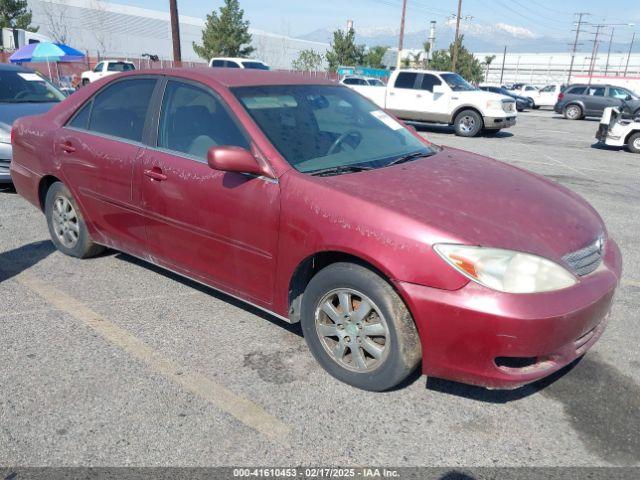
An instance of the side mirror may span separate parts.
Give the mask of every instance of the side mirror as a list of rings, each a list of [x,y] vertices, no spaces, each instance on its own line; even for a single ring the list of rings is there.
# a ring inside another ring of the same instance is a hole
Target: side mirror
[[[209,149],[207,155],[208,166],[213,169],[228,172],[234,172],[251,174],[256,175],[264,175],[268,172],[260,165],[252,153],[243,148],[235,146],[214,146]]]
[[[433,94],[442,94],[446,93],[445,87],[441,84],[439,85],[434,85],[432,88]]]
[[[629,101],[633,99],[633,97],[631,95],[627,94],[625,98],[625,101]]]

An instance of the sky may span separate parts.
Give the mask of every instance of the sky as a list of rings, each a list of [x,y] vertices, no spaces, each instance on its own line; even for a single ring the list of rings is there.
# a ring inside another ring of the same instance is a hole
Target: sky
[[[616,37],[623,42],[629,40],[634,30],[640,33],[640,0],[463,0],[463,17],[470,16],[474,18],[463,21],[471,28],[480,28],[499,25],[522,38],[542,36],[560,38],[572,38],[571,30],[575,12],[589,12],[588,21],[595,23],[637,23],[635,27],[617,27]],[[298,0],[239,0],[252,27],[262,30],[293,36],[300,36],[319,29],[343,27],[348,19],[354,20],[356,31],[373,32],[380,30],[398,30],[402,0],[324,0],[313,2]],[[449,21],[457,6],[457,0],[407,0],[407,31],[426,30],[431,19],[440,23]],[[223,5],[223,0],[178,0],[180,14],[202,17]],[[168,11],[169,0],[110,0],[115,3]]]

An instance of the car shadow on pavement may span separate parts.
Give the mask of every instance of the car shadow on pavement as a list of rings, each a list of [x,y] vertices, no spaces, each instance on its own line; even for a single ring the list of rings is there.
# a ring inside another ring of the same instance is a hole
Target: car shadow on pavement
[[[442,124],[430,124],[414,122],[404,122],[414,127],[420,133],[434,133],[455,135],[455,130],[453,126]],[[483,132],[479,137],[500,138],[507,138],[515,135],[509,131],[501,130],[491,133]]]
[[[501,404],[522,399],[539,392],[543,390],[566,375],[578,365],[583,357],[579,357],[570,364],[548,376],[538,381],[518,388],[513,390],[491,390],[486,388],[474,386],[432,377],[427,377],[426,389],[446,394],[453,395],[473,400],[489,403]]]
[[[0,283],[12,278],[33,266],[48,256],[56,250],[54,244],[49,240],[45,240],[24,245],[15,249],[0,253]]]
[[[146,269],[199,291],[205,293],[210,296],[225,302],[268,321],[302,338],[302,331],[299,323],[293,324],[286,323],[285,321],[260,309],[224,293],[202,284],[179,275],[163,268],[123,253],[117,251],[115,258],[135,265]]]

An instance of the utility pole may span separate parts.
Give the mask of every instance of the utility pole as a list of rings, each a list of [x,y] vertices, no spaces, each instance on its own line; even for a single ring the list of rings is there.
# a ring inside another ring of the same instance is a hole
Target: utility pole
[[[503,84],[504,73],[505,65],[507,50],[507,45],[505,45],[504,49],[502,65],[501,69],[500,82],[500,86],[504,85]]]
[[[455,32],[453,53],[452,60],[452,71],[455,72],[456,70],[457,59],[458,53],[459,33],[461,17],[462,7],[462,0],[458,0],[458,5],[456,19],[456,28]]]
[[[596,25],[595,38],[594,36],[592,54],[589,69],[589,85],[591,82],[594,71],[596,65],[598,48],[599,46],[599,39],[600,31],[605,26],[600,24]]]
[[[615,27],[611,27],[611,32],[606,61],[605,70],[605,76],[607,75],[609,66],[610,56],[612,45],[615,29]]]
[[[581,30],[583,16],[590,14],[584,12],[577,13],[578,19],[576,25],[576,34],[572,49],[571,58],[568,75],[567,84],[571,84],[571,76],[572,76],[575,57],[579,43],[579,37]]]
[[[624,72],[624,76],[628,75],[627,74],[633,47],[635,39],[635,32],[633,32],[633,33],[630,45],[627,59]]]
[[[407,0],[403,0],[400,28],[398,51],[396,69],[400,69],[402,60],[401,56],[402,54],[404,37],[405,23]]]
[[[177,4],[177,0],[170,0],[171,31],[172,31],[173,54],[174,62],[178,63],[178,64],[182,61],[181,56],[180,28],[179,21],[179,17]]]

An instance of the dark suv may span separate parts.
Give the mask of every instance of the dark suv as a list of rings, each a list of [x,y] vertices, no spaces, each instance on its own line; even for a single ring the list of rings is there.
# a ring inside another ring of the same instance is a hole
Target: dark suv
[[[555,112],[563,114],[565,118],[572,120],[578,120],[588,116],[593,116],[600,117],[606,107],[615,107],[621,105],[624,101],[632,113],[640,113],[640,99],[638,95],[625,88],[612,85],[597,85],[578,84],[570,86],[562,93],[558,97],[558,101],[554,108]]]

